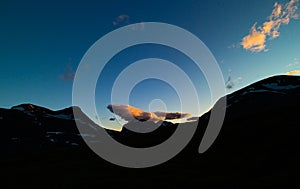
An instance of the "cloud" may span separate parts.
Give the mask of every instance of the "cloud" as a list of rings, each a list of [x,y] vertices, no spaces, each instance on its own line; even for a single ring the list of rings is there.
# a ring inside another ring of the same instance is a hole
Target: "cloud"
[[[125,14],[122,14],[115,18],[115,20],[111,23],[115,26],[125,26],[131,24],[130,16]],[[144,30],[145,26],[145,23],[144,22],[140,22],[133,25],[132,25],[130,29],[133,30]]]
[[[283,18],[284,19],[284,23],[287,24],[289,23],[290,19],[297,19],[299,18],[299,14],[297,12],[298,8],[298,4],[296,4],[300,1],[298,0],[290,0],[290,2],[285,5],[285,10]]]
[[[111,111],[111,112],[119,116],[123,119],[128,122],[137,120],[140,121],[151,121],[156,122],[166,120],[170,120],[184,118],[189,117],[192,115],[188,113],[174,112],[176,113],[168,112],[164,112],[160,111],[154,112],[146,112],[138,108],[129,105],[115,104],[111,104],[106,107]]]
[[[243,79],[242,77],[238,77],[233,80],[232,81],[231,76],[229,76],[227,81],[226,81],[225,85],[227,89],[232,89],[235,85],[240,83]]]
[[[171,113],[173,112],[169,112],[155,111],[157,112],[153,112],[156,116],[163,120],[167,120],[178,119],[189,117],[192,115],[188,113],[175,112]]]
[[[120,15],[116,18],[115,19],[112,23],[114,26],[119,25],[128,25],[130,22],[130,17],[128,15],[124,14]]]
[[[229,49],[240,48],[240,44],[239,43],[236,43],[232,44],[226,47]]]
[[[250,34],[244,37],[242,43],[243,48],[249,50],[253,51],[254,52],[259,52],[265,49],[266,45],[265,47],[266,36],[263,32],[259,31],[256,30],[256,24],[254,24],[251,29]]]
[[[73,81],[75,76],[75,72],[72,68],[71,64],[67,64],[65,68],[65,70],[63,74],[59,75],[59,78],[65,81]]]
[[[234,79],[233,80],[231,74],[232,70],[230,69],[228,70],[229,74],[228,72],[228,78],[226,82],[225,83],[226,88],[228,89],[232,89],[235,85],[240,83],[243,79],[241,76],[237,77]]]
[[[271,15],[272,18],[270,19],[277,18],[280,16],[280,15],[282,11],[282,5],[277,3],[277,1],[274,5],[274,8]]]
[[[199,119],[199,117],[192,117],[187,119],[189,121],[198,121]]]
[[[296,65],[299,64],[299,60],[296,58],[294,58],[294,62],[287,65],[286,67],[291,67]]]
[[[243,38],[241,44],[244,49],[249,50],[253,52],[256,52],[267,51],[266,47],[266,43],[265,45],[267,39],[271,40],[276,38],[280,36],[280,34],[279,30],[282,24],[289,24],[290,20],[299,18],[299,14],[296,13],[298,8],[298,4],[299,0],[290,0],[289,2],[283,5],[279,4],[280,3],[275,3],[271,14],[268,18],[268,20],[263,23],[262,26],[256,27],[257,23],[254,24],[251,29],[249,34]]]
[[[243,79],[242,77],[238,77],[234,80],[232,81],[237,84],[241,82]]]
[[[272,29],[274,28],[274,23],[275,25],[274,21],[270,20],[272,21],[267,22],[266,21],[263,25],[262,31],[263,30],[265,34],[270,34]]]
[[[286,75],[300,75],[300,70],[294,70],[292,71],[286,72]]]
[[[131,29],[134,30],[144,30],[145,26],[145,23],[143,22],[139,22],[141,23],[136,23],[136,25],[132,26]]]

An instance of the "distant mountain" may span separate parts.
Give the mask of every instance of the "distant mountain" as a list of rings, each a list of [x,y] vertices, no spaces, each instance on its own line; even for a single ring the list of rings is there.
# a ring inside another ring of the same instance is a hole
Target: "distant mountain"
[[[96,137],[98,126],[91,121],[78,107],[72,107],[57,111],[53,111],[48,109],[30,104],[24,104],[7,109],[0,109],[0,124],[1,130],[0,137],[1,165],[8,174],[4,179],[12,183],[17,178],[26,178],[25,180],[35,184],[49,182],[49,178],[55,178],[51,186],[60,183],[56,186],[70,186],[77,187],[106,185],[113,186],[134,186],[173,187],[191,187],[196,186],[204,188],[264,188],[273,186],[285,188],[291,188],[299,175],[299,166],[300,152],[298,144],[300,143],[300,127],[299,123],[300,107],[300,77],[294,76],[275,76],[254,83],[227,96],[226,116],[220,134],[212,146],[203,154],[198,154],[198,148],[210,116],[209,112],[200,117],[196,133],[186,148],[174,158],[164,164],[148,169],[137,170],[118,167],[104,161],[87,148],[81,137],[101,143],[101,138]],[[128,129],[132,126],[142,126],[151,127],[153,123],[149,122],[145,125],[139,122],[130,123],[120,132],[108,130],[106,131],[119,142],[136,147],[146,147],[160,143],[172,135],[178,125],[167,122],[159,122],[163,125],[151,132],[142,134],[133,132]],[[75,124],[72,109],[82,113],[80,128],[86,132],[80,134]],[[217,102],[213,108],[220,108]],[[188,122],[179,126],[189,126]],[[41,174],[37,174],[35,170],[39,170]]]
[[[49,109],[31,104],[20,104],[22,105],[14,106],[10,109],[0,109],[0,123],[1,127],[0,140],[2,151],[8,151],[13,153],[31,151],[41,151],[49,148],[67,146],[76,146],[84,143],[82,137],[90,138],[92,141],[95,137],[94,131],[98,128],[78,107],[71,107],[56,111],[49,110]],[[79,112],[82,114],[80,122],[84,124],[84,129],[85,133],[80,134],[74,120],[73,110]]]

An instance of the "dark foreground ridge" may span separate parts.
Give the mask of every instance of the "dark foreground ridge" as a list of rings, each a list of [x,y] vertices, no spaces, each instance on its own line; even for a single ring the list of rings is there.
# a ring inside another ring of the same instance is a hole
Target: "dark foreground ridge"
[[[200,118],[196,133],[186,148],[174,158],[161,165],[145,169],[131,169],[119,167],[111,164],[100,158],[86,146],[83,137],[94,142],[101,142],[101,138],[97,137],[97,130],[101,129],[95,124],[77,107],[72,107],[56,111],[30,104],[24,104],[15,106],[10,109],[0,109],[0,117],[1,135],[0,140],[2,180],[3,185],[24,187],[36,185],[45,188],[90,188],[110,186],[141,188],[146,187],[171,187],[224,188],[266,188],[274,186],[278,187],[291,188],[299,175],[299,168],[300,151],[298,146],[300,138],[299,120],[300,110],[300,77],[292,76],[275,76],[263,80],[246,87],[227,96],[227,104],[225,122],[217,139],[210,149],[203,154],[198,154],[198,148],[208,121],[210,112],[206,113]],[[118,141],[134,147],[146,147],[158,144],[171,136],[178,126],[164,121],[158,129],[150,133],[141,134],[135,133],[125,128],[120,132],[108,130],[106,131]],[[80,120],[83,133],[79,133],[73,115],[73,109],[82,114]],[[188,122],[179,126],[189,126]],[[217,103],[213,108],[219,108]],[[150,126],[155,123],[146,123]]]

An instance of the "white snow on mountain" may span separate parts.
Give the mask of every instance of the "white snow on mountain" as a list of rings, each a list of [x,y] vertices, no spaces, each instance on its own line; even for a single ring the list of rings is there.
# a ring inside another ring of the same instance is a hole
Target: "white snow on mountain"
[[[12,109],[21,111],[25,111],[26,110],[22,107],[13,107]]]
[[[287,85],[281,86],[277,84],[279,83],[271,83],[267,84],[263,84],[264,87],[275,90],[285,90],[299,88],[300,86],[300,85]]]
[[[71,115],[59,114],[57,115],[47,114],[44,116],[49,117],[55,117],[56,118],[69,120],[73,120],[73,117]]]

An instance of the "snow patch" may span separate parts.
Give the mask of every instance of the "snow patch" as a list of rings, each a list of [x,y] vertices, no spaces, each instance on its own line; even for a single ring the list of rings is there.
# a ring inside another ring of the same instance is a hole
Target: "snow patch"
[[[93,138],[97,136],[93,134],[81,133],[83,134],[77,134],[77,136],[86,137],[92,137]]]
[[[72,116],[63,114],[54,115],[50,114],[45,115],[48,117],[52,117],[56,118],[69,120],[73,120]]]
[[[64,132],[47,132],[47,134],[53,134],[57,135],[64,134]]]
[[[12,109],[21,111],[25,111],[26,110],[22,107],[13,107]]]
[[[296,85],[289,85],[281,86],[276,83],[271,83],[269,84],[263,84],[264,87],[275,90],[285,90],[299,88],[300,86]]]

